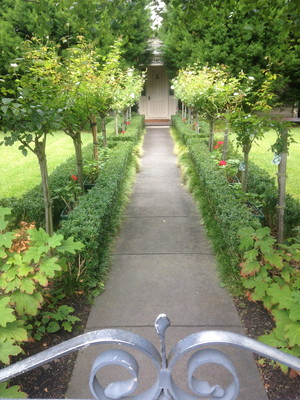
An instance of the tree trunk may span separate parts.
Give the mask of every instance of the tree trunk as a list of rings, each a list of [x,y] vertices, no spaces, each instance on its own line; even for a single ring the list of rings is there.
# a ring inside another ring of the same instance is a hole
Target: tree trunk
[[[117,135],[119,134],[118,121],[118,113],[116,110],[115,115],[115,134]]]
[[[191,116],[192,112],[191,111],[191,107],[188,107],[188,123],[191,124]]]
[[[98,140],[97,127],[96,116],[94,115],[93,114],[90,118],[90,122],[92,134],[93,140],[93,159],[96,161],[98,161],[99,157],[98,150]]]
[[[107,142],[106,125],[106,119],[104,115],[102,118],[101,116],[101,126],[103,142],[103,146],[106,147],[107,147]]]
[[[287,174],[286,176],[287,160],[287,155],[288,145],[287,141],[288,137],[288,132],[287,128],[283,128],[281,132],[282,144],[281,161],[278,167],[278,194],[277,221],[278,229],[277,238],[278,244],[282,244],[284,240],[284,223],[285,211],[286,203],[285,205],[286,193],[286,182]]]
[[[246,194],[247,188],[248,179],[249,161],[249,154],[251,149],[251,145],[247,145],[249,146],[244,146],[243,150],[244,158],[244,164],[245,168],[243,172],[242,173],[242,189]]]
[[[122,115],[122,131],[125,131],[126,129],[126,123],[125,125],[126,119],[126,111],[123,110]]]
[[[83,185],[83,163],[82,148],[81,133],[80,131],[75,133],[72,137],[75,150],[77,169],[78,183],[82,193],[84,188]]]
[[[214,139],[214,121],[215,120],[211,119],[209,121],[209,149],[211,153],[213,151]]]
[[[199,133],[199,116],[197,112],[196,115],[196,133]]]
[[[228,144],[229,128],[229,123],[227,119],[226,120],[226,125],[224,135],[224,140],[222,156],[222,160],[226,160],[227,158],[228,148]]]
[[[43,194],[45,213],[45,228],[47,233],[51,236],[53,235],[53,223],[52,204],[50,191],[49,186],[48,172],[46,156],[45,150],[46,142],[46,137],[45,134],[42,143],[36,137],[35,144],[35,152],[38,158],[41,175]]]

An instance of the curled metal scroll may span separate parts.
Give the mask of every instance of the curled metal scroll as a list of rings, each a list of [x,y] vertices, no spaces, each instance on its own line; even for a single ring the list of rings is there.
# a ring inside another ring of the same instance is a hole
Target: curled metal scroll
[[[218,350],[206,347],[210,345],[228,345],[246,350],[274,360],[300,371],[300,359],[287,354],[257,341],[238,334],[224,331],[205,331],[189,335],[177,343],[167,357],[166,352],[165,333],[170,324],[169,318],[164,314],[160,314],[155,323],[155,328],[161,343],[160,353],[151,342],[140,336],[124,330],[108,329],[91,332],[76,337],[8,367],[0,370],[0,382],[4,381],[47,363],[62,356],[94,344],[116,344],[133,348],[140,351],[150,359],[157,372],[157,379],[153,385],[143,393],[135,395],[138,384],[139,366],[135,358],[129,352],[119,349],[108,350],[102,353],[96,358],[90,373],[90,389],[95,399],[102,400],[129,398],[136,400],[154,400],[158,399],[195,400],[201,397],[223,400],[235,400],[239,393],[239,380],[232,362],[225,354]],[[224,388],[217,384],[212,385],[195,377],[195,373],[198,368],[209,364],[215,364],[220,365],[228,371],[232,380],[230,384]],[[124,381],[111,382],[107,387],[103,387],[96,376],[101,373],[101,369],[111,365],[115,365],[123,367],[129,372],[130,378]],[[177,385],[172,376],[174,368],[179,360],[188,352],[193,352],[187,363],[187,380],[189,388],[192,394],[186,392]]]

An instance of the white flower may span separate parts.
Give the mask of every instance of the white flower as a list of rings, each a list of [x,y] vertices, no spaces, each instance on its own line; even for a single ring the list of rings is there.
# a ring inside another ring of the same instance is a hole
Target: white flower
[[[130,96],[132,97],[130,98],[135,98],[135,94],[133,93],[132,92]]]
[[[255,78],[251,76],[249,76],[248,79],[251,80],[255,80]]]
[[[13,68],[17,68],[18,66],[19,65],[15,63],[12,63],[9,65]]]

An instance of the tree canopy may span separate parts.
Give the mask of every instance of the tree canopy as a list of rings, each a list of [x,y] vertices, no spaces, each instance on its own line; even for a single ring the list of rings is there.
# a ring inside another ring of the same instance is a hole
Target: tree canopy
[[[300,63],[300,31],[299,27],[300,15],[300,3],[296,0],[255,0],[250,2],[245,0],[238,1],[230,0],[191,0],[187,1],[177,0],[167,0],[161,33],[164,44],[164,52],[165,62],[169,69],[175,74],[179,69],[195,63],[212,66],[219,64],[226,64],[232,73],[237,74],[242,70],[247,74],[259,77],[261,71],[268,68],[274,73],[282,75],[282,79],[278,89],[285,96],[285,100],[291,102],[299,99],[300,83],[299,71]]]
[[[49,38],[49,40],[61,44],[62,49],[67,48],[76,44],[78,35],[84,36],[88,43],[92,43],[100,56],[105,57],[109,52],[117,37],[121,37],[124,43],[122,56],[128,64],[138,66],[146,62],[149,55],[148,40],[152,33],[151,26],[150,10],[147,6],[150,0],[82,0],[78,1],[68,0],[38,0],[34,1],[24,0],[2,0],[0,10],[1,25],[0,30],[0,44],[1,48],[0,59],[0,73],[5,74],[13,58],[22,56],[22,45],[26,40],[30,40],[34,37],[41,39]]]

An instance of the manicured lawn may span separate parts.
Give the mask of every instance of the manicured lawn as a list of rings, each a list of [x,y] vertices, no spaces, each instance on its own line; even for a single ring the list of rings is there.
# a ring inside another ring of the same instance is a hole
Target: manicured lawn
[[[23,156],[21,152],[18,148],[20,144],[16,144],[12,146],[0,146],[0,198],[4,198],[14,196],[19,197],[26,192],[41,182],[40,173],[37,157],[33,153],[29,152],[27,156]],[[50,173],[61,163],[74,154],[73,140],[62,132],[56,132],[53,136],[49,136],[47,140],[47,157],[49,173]],[[84,146],[92,142],[92,135],[88,133],[83,133],[82,138],[83,146]],[[4,135],[0,132],[0,143]]]
[[[287,168],[287,192],[291,194],[294,197],[300,200],[300,128],[292,128],[291,132],[293,137],[296,142],[291,144],[289,152]],[[250,159],[258,165],[268,171],[270,175],[276,178],[277,166],[272,164],[272,162],[274,155],[270,149],[271,145],[275,142],[276,138],[275,132],[271,131],[266,134],[264,139],[257,144],[254,145],[251,151],[250,155]]]
[[[291,129],[292,138],[296,141],[290,145],[287,166],[287,192],[291,194],[295,198],[300,199],[300,127],[296,127]],[[271,146],[276,142],[276,135],[275,131],[270,131],[266,133],[264,138],[257,143],[254,144],[250,153],[250,160],[262,168],[266,170],[269,174],[277,179],[277,173],[278,167],[271,162],[274,158],[274,154],[271,150]],[[231,135],[231,140],[235,146],[234,134]],[[217,138],[222,139],[221,130],[219,131]],[[240,147],[238,150],[241,153]]]

